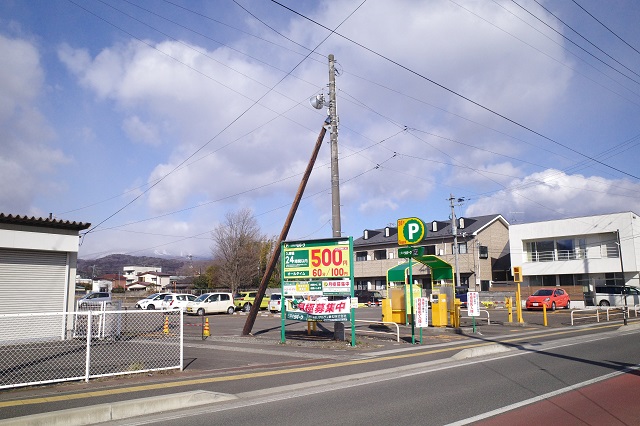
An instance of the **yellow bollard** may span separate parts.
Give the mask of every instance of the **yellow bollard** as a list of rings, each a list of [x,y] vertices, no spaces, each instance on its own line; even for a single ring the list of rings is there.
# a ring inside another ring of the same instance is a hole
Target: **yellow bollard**
[[[307,321],[307,334],[310,335],[312,334],[312,328],[314,333],[317,329],[316,322],[314,321]]]
[[[548,325],[547,320],[547,312],[546,305],[543,301],[543,326],[547,327],[546,326]]]
[[[203,337],[208,337],[210,336],[210,332],[209,321],[207,317],[205,320],[205,324],[203,330]]]
[[[508,321],[509,323],[513,322],[513,316],[512,301],[511,297],[505,297],[505,304],[507,308],[508,312]]]
[[[518,281],[517,285],[516,296],[516,307],[517,319],[518,323],[524,323],[522,312],[522,304],[521,297],[520,284]]]
[[[165,318],[163,330],[164,334],[169,334],[169,325],[168,316],[165,316]]]

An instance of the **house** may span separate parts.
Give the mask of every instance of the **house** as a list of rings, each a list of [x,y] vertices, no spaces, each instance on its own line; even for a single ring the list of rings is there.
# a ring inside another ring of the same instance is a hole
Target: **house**
[[[640,262],[640,240],[637,233],[640,226],[638,215],[632,212],[616,213],[512,225],[509,230],[511,265],[521,267],[523,279],[522,285],[531,287],[550,286],[561,286],[568,289],[573,296],[594,290],[595,285],[625,285],[640,286],[639,276]]]
[[[115,289],[120,289],[124,290],[126,287],[126,277],[120,274],[104,274],[92,283],[92,291],[107,291],[111,292]]]
[[[159,291],[165,290],[169,287],[170,283],[170,274],[153,271],[146,271],[148,272],[139,273],[137,282],[141,282],[150,283],[150,287],[153,287]]]
[[[52,218],[30,217],[0,213],[0,310],[3,314],[10,313],[39,312],[69,312],[74,310],[74,304],[77,257],[80,242],[79,232],[90,227],[90,223],[74,222]],[[31,301],[28,303],[19,303],[15,301]]]
[[[135,266],[123,266],[123,274],[126,279],[126,285],[128,286],[138,281],[138,274],[146,272],[162,272],[162,267]]]
[[[492,281],[505,281],[509,278],[508,251],[509,224],[500,214],[483,216],[458,218],[456,223],[458,250],[458,270],[460,277],[460,285],[476,290],[489,290]],[[398,243],[397,227],[391,225],[380,229],[365,229],[362,236],[354,241],[354,272],[355,290],[386,290],[386,275],[388,270],[408,261],[398,257],[398,249],[402,247]],[[454,238],[451,221],[435,221],[425,222],[426,230],[424,239],[414,247],[424,247],[424,255],[435,255],[454,266],[455,258],[453,249]],[[431,271],[427,266],[417,263],[412,268],[414,282],[421,285],[429,293],[431,289]]]

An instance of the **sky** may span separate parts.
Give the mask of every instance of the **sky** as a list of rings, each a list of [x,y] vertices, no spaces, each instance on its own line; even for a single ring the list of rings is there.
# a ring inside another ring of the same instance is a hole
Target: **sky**
[[[230,214],[248,208],[253,212],[264,235],[278,237],[329,111],[311,107],[309,99],[321,93],[328,99],[329,54],[335,55],[338,130],[341,235],[359,238],[365,229],[379,229],[408,216],[440,221],[451,218],[451,197],[458,217],[500,214],[511,224],[628,211],[640,212],[640,25],[640,3],[632,0],[430,0],[280,1],[221,0],[1,0],[0,11],[0,213],[92,223],[80,240],[79,258],[92,259],[114,253],[201,258],[211,257],[212,231]],[[330,137],[327,133],[287,239],[292,240],[332,238]]]

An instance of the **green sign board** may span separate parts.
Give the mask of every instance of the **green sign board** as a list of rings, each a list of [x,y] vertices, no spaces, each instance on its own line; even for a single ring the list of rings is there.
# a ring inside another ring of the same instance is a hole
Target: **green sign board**
[[[404,247],[406,248],[402,248],[398,249],[398,257],[403,258],[408,258],[422,256],[424,253],[424,247]]]

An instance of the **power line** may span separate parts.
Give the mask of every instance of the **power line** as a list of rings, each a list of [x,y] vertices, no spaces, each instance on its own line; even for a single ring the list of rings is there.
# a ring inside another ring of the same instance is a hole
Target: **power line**
[[[593,15],[589,12],[575,0],[572,0],[576,5],[586,13],[600,24],[612,34],[621,41],[636,52],[636,53],[640,54],[640,51],[639,51],[633,46],[623,39],[616,33],[607,26]]]
[[[335,34],[369,52],[432,84],[472,104],[517,126],[546,140],[564,148],[570,151],[604,166],[640,181],[640,177],[634,175],[602,162],[567,145],[555,140],[500,113],[449,88],[390,58],[356,41],[337,32]],[[326,26],[284,5],[275,0],[271,1],[299,16],[325,29],[330,30]]]

